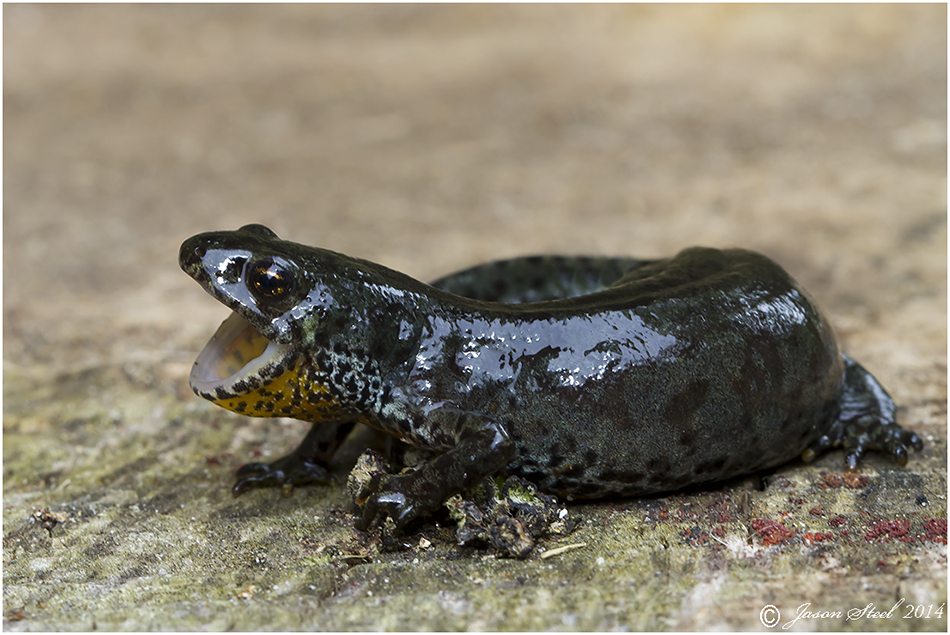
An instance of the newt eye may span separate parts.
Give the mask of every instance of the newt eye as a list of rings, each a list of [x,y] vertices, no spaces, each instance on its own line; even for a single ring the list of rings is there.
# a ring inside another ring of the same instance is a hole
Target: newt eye
[[[288,296],[293,293],[295,286],[294,274],[290,267],[286,264],[274,259],[266,258],[253,264],[249,269],[248,278],[248,285],[254,296],[261,300],[279,300]]]

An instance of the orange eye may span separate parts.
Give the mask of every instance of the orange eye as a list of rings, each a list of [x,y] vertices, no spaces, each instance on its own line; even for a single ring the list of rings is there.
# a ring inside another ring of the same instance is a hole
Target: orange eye
[[[261,300],[277,300],[287,296],[293,292],[295,285],[293,273],[286,265],[272,259],[264,259],[254,264],[250,269],[248,280],[249,286],[253,294]]]

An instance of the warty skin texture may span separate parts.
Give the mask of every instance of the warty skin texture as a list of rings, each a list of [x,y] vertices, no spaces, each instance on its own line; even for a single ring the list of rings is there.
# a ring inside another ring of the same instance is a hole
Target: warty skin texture
[[[534,257],[484,265],[426,284],[376,264],[282,240],[262,225],[197,235],[181,245],[180,265],[208,291],[240,315],[199,358],[191,378],[195,392],[227,408],[254,416],[292,416],[315,424],[297,451],[271,464],[251,464],[241,469],[235,492],[254,486],[297,485],[325,478],[329,459],[355,423],[364,423],[417,447],[441,453],[413,472],[377,479],[363,508],[362,527],[388,514],[400,527],[437,509],[447,497],[498,471],[524,476],[545,491],[570,498],[645,495],[749,474],[841,445],[851,468],[866,450],[883,451],[906,463],[906,445],[921,449],[921,439],[894,423],[894,403],[871,375],[839,351],[833,331],[811,300],[779,266],[764,256],[744,250],[686,249],[673,258],[653,261],[576,257]],[[226,348],[239,330],[248,344]]]

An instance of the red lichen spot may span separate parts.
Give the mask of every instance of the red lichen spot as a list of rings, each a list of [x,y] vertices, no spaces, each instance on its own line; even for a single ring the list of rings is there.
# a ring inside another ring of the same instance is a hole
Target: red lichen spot
[[[809,510],[809,514],[813,516],[820,517],[824,515],[823,506],[819,505],[814,507]]]
[[[865,538],[867,542],[883,537],[885,542],[889,542],[888,538],[900,539],[908,535],[911,522],[905,518],[900,520],[882,521],[875,523],[871,530],[866,533]]]
[[[823,490],[832,489],[837,489],[843,486],[850,489],[859,489],[867,486],[870,480],[868,476],[855,473],[844,473],[822,472],[820,475],[821,480],[817,485],[818,488]]]
[[[751,524],[756,533],[761,535],[762,539],[762,544],[768,546],[774,546],[785,542],[795,534],[795,530],[790,529],[779,523],[766,519],[757,518],[752,520]]]
[[[820,475],[821,480],[816,487],[823,490],[840,488],[842,483],[840,475],[835,473],[827,472],[822,472]]]
[[[851,489],[858,489],[866,487],[871,479],[868,476],[854,473],[844,473],[842,476],[842,480],[845,487]]]
[[[839,527],[847,523],[847,518],[842,515],[837,515],[830,519],[829,524],[833,527]]]
[[[206,457],[205,461],[206,465],[219,466],[221,465],[221,461],[220,457],[216,456],[209,456],[211,457]]]
[[[813,533],[810,532],[803,534],[802,539],[806,546],[810,546],[816,542],[821,542],[833,540],[834,538],[833,534],[817,532]]]
[[[928,540],[941,543],[947,545],[947,520],[936,518],[924,522],[923,525],[924,531],[926,532],[925,539]]]
[[[878,560],[877,562],[877,566],[880,567],[884,567],[888,566],[888,563],[882,560]]]
[[[708,544],[709,540],[709,534],[703,530],[698,526],[694,526],[680,532],[686,543],[691,546],[700,546]]]
[[[646,508],[646,522],[659,522],[666,521],[670,515],[668,506],[664,503],[658,503],[650,502]]]
[[[725,528],[721,527],[716,527],[711,533],[718,537],[722,538],[726,535],[726,531]]]

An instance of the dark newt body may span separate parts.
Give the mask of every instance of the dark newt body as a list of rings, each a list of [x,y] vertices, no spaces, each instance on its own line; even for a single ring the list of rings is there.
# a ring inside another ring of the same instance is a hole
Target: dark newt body
[[[748,474],[843,444],[851,468],[865,450],[883,451],[906,463],[906,444],[921,449],[921,439],[894,423],[894,404],[873,377],[838,350],[833,332],[812,302],[778,265],[761,255],[741,250],[687,249],[672,259],[526,258],[473,268],[427,285],[382,266],[281,240],[261,225],[204,234],[185,241],[180,254],[181,267],[235,312],[196,363],[191,384],[197,393],[229,409],[255,416],[289,416],[315,422],[310,434],[293,454],[270,465],[252,464],[242,469],[236,491],[255,485],[299,484],[322,478],[326,464],[354,423],[365,423],[416,446],[443,453],[413,472],[381,479],[364,508],[363,525],[387,513],[400,525],[436,510],[445,498],[500,470],[525,477],[549,492],[572,498],[651,494]]]

